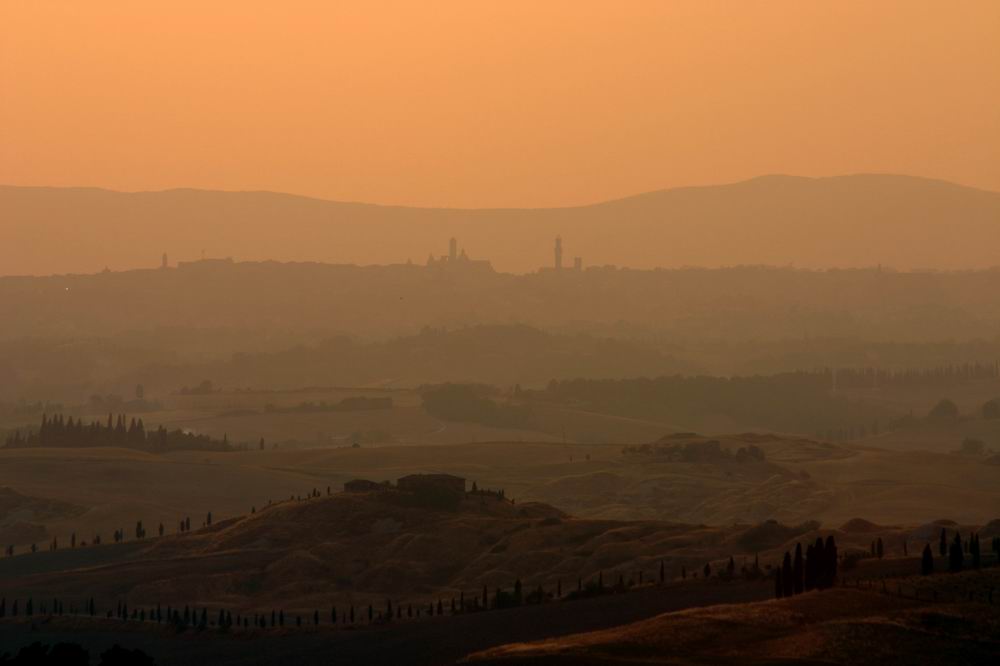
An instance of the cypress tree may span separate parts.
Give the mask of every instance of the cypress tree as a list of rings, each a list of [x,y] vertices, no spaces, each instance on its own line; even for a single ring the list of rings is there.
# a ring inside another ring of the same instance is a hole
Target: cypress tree
[[[926,544],[922,552],[921,569],[922,575],[929,575],[933,573],[934,569],[934,564],[932,551],[930,545]]]
[[[794,587],[792,561],[791,554],[786,551],[783,559],[782,572],[783,596],[789,597],[794,594]]]
[[[808,544],[806,550],[804,565],[803,587],[804,591],[810,591],[816,587],[816,572],[817,558],[814,545]]]
[[[884,548],[882,539],[878,536],[876,543],[876,554],[878,559],[882,559],[884,554]]]
[[[823,589],[831,587],[836,583],[838,575],[838,553],[834,537],[831,533],[827,538],[823,549],[825,566],[823,568]]]
[[[803,576],[804,572],[802,548],[800,543],[797,543],[795,550],[794,561],[792,571],[793,583],[793,594],[801,594],[803,591]]]
[[[945,528],[942,528],[940,536],[939,545],[939,554],[943,557],[948,555],[948,547],[946,537],[946,532]]]
[[[959,533],[956,532],[955,538],[949,550],[949,571],[957,572],[962,570],[964,563],[964,555],[962,541]]]

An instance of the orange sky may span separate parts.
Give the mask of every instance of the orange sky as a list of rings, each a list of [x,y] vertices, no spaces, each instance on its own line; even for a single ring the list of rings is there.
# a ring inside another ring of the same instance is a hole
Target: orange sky
[[[584,203],[670,186],[725,182],[767,173],[826,175],[861,172],[894,172],[936,177],[1000,191],[1000,1],[675,2],[664,1],[379,1],[38,1],[0,3],[0,184],[89,185],[128,190],[179,187],[277,190],[337,199],[432,206],[548,206]]]

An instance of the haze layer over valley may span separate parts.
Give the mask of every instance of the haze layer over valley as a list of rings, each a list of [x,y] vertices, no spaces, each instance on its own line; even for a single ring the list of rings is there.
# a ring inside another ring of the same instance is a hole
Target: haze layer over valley
[[[622,2],[315,1],[223,2],[0,2],[0,666],[491,666],[996,665],[1000,649],[1000,298],[1000,3],[809,0]]]
[[[103,191],[3,188],[0,201],[14,223],[3,228],[20,248],[29,234],[53,234],[74,245],[73,260],[131,266],[191,233],[250,258],[265,248],[286,261],[174,260],[164,251],[157,266],[0,278],[0,310],[11,314],[0,332],[0,538],[0,640],[20,646],[39,599],[43,638],[95,646],[123,638],[171,664],[222,656],[236,663],[280,663],[292,650],[304,664],[322,662],[333,644],[347,662],[395,663],[422,645],[418,663],[619,663],[615,646],[650,659],[701,659],[705,651],[679,639],[668,649],[649,636],[750,626],[777,610],[793,614],[774,628],[795,650],[750,639],[733,642],[736,654],[858,659],[862,643],[894,626],[917,637],[944,612],[970,636],[988,636],[996,621],[991,589],[1000,555],[1000,271],[990,267],[998,195],[916,178],[862,176],[817,180],[770,177],[718,188],[669,191],[578,209],[481,211],[399,209],[324,202],[273,194],[182,191],[128,195]],[[377,259],[423,244],[440,249],[423,262],[360,264],[316,261],[364,246]],[[950,628],[925,647],[927,656],[949,650],[973,664],[992,652],[995,639],[962,644]],[[653,268],[664,263],[780,263],[783,251],[812,264]],[[631,267],[589,266],[576,252],[633,260]],[[74,231],[80,224],[126,243],[103,244]],[[536,247],[551,253],[530,271]],[[910,223],[927,233],[905,236]]]

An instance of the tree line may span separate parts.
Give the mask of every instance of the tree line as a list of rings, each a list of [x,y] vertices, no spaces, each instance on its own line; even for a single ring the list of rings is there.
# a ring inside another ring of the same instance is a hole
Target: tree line
[[[839,368],[825,368],[814,372],[825,378],[829,385],[841,388],[872,388],[896,386],[951,386],[971,381],[997,380],[1000,376],[1000,361],[956,364],[929,368],[890,369],[871,367]]]
[[[82,418],[78,419],[60,414],[49,416],[43,413],[40,426],[22,433],[20,429],[15,430],[6,437],[5,448],[57,447],[74,448],[99,447],[124,447],[156,452],[180,450],[229,451],[247,447],[230,445],[226,435],[220,440],[205,435],[186,432],[180,429],[168,430],[162,425],[151,431],[147,430],[141,417],[128,419],[123,413],[116,416],[110,413],[105,423],[95,420],[86,424]]]

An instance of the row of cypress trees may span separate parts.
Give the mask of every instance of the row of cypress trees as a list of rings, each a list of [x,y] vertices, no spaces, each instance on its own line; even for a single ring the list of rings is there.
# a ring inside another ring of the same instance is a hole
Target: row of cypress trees
[[[817,536],[816,543],[807,545],[804,557],[801,543],[796,544],[794,557],[786,550],[781,566],[776,568],[775,577],[775,597],[779,598],[791,596],[815,589],[827,589],[836,583],[838,572],[838,553],[834,535],[830,535],[824,540]]]
[[[335,605],[331,607],[329,616],[331,624],[341,623],[351,625],[366,617],[369,623],[433,616],[493,610],[528,604],[541,603],[554,596],[539,585],[525,595],[521,579],[516,579],[510,591],[499,587],[491,595],[488,586],[484,585],[481,593],[467,597],[462,591],[457,599],[452,597],[447,604],[441,598],[424,606],[410,603],[405,606],[387,600],[385,610],[377,609],[370,603],[366,609],[357,610],[353,604],[339,611]],[[134,607],[130,608],[126,602],[117,602],[115,608],[107,610],[104,616],[108,619],[143,622],[170,623],[179,629],[190,628],[204,629],[210,626],[226,629],[233,628],[270,628],[286,626],[286,615],[283,609],[274,609],[270,613],[236,614],[220,607],[213,622],[206,607],[199,609],[188,606],[175,608],[158,604],[154,608]],[[40,610],[30,596],[21,607],[17,598],[13,600],[8,611],[7,599],[0,599],[0,617],[32,616],[37,612],[50,615],[62,615],[67,611],[62,601],[53,598],[51,606],[42,603]],[[70,614],[99,617],[94,597],[84,601],[82,608],[70,607]],[[622,592],[627,590],[623,575],[619,576],[618,584],[611,587],[604,587],[603,572],[598,572],[596,587],[603,593]],[[317,627],[321,622],[319,610],[313,610],[311,623]],[[558,580],[554,599],[562,599],[562,581]],[[658,580],[665,583],[665,565],[661,561]],[[297,614],[294,619],[295,626],[303,626],[303,617]],[[583,580],[578,579],[578,592],[583,590]],[[640,584],[645,578],[640,571]],[[588,582],[588,589],[595,586]]]
[[[971,533],[967,540],[963,541],[960,534],[957,530],[949,545],[946,535],[946,531],[942,529],[939,545],[939,552],[942,557],[947,557],[949,572],[957,572],[963,570],[966,566],[966,553],[970,556],[969,564],[974,570],[981,567],[981,553],[980,538],[977,533]],[[926,544],[921,556],[921,571],[925,576],[934,572],[934,557],[930,544]],[[1000,559],[1000,537],[994,537],[991,544],[992,549]]]

